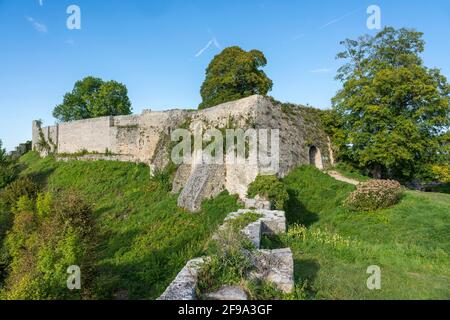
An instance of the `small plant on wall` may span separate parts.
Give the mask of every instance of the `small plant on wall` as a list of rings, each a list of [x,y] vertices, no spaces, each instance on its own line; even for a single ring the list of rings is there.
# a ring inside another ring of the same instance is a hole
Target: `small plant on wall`
[[[37,123],[38,132],[39,136],[39,140],[36,147],[37,151],[41,153],[45,153],[47,155],[51,154],[56,153],[57,149],[56,145],[53,141],[50,136],[46,139],[42,129],[42,123],[43,123],[40,119]]]

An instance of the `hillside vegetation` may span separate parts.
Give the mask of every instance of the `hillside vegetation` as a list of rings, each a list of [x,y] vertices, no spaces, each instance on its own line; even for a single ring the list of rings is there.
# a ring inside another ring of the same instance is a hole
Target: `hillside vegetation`
[[[177,207],[177,196],[170,194],[169,174],[161,174],[151,181],[148,166],[105,161],[89,162],[72,161],[68,162],[57,162],[51,157],[41,159],[36,153],[32,152],[22,157],[21,162],[26,168],[21,175],[30,175],[39,181],[41,188],[53,192],[64,190],[76,190],[92,205],[94,218],[98,234],[93,256],[94,271],[89,298],[100,299],[122,298],[139,299],[155,299],[161,294],[188,260],[202,255],[212,234],[223,221],[226,215],[238,208],[236,198],[224,193],[213,200],[206,201],[201,212],[194,215]],[[61,287],[66,287],[66,279],[61,279]],[[47,298],[45,295],[36,298]]]
[[[290,196],[285,205],[288,222],[288,233],[278,238],[264,238],[264,246],[268,248],[289,247],[293,250],[295,266],[296,298],[317,299],[450,299],[450,293],[450,195],[406,191],[400,203],[388,209],[371,212],[356,212],[346,208],[342,203],[356,187],[335,180],[312,167],[307,166],[296,169],[281,181]],[[90,207],[85,212],[91,212],[95,233],[91,238],[96,240],[88,244],[91,251],[88,255],[79,255],[89,259],[86,264],[90,266],[88,284],[88,295],[68,296],[63,290],[35,292],[21,291],[21,298],[155,299],[161,294],[188,260],[206,254],[211,237],[228,213],[239,207],[236,198],[225,193],[213,200],[206,201],[201,212],[197,214],[188,213],[177,207],[177,196],[170,194],[170,171],[150,178],[148,166],[125,163],[99,161],[95,162],[58,162],[52,157],[42,158],[32,152],[21,158],[22,176],[30,176],[38,183],[40,192],[46,191],[56,195],[64,191],[76,191]],[[53,265],[59,267],[59,277],[46,282],[57,288],[66,288],[66,278],[60,263],[74,260],[65,250],[78,250],[70,242],[59,248],[63,258],[50,254]],[[369,275],[365,272],[370,265],[379,265],[382,271],[382,290],[367,290],[366,282]],[[73,237],[72,233],[56,230],[44,235],[50,239],[54,233],[63,240]],[[43,237],[39,230],[53,230],[45,222],[42,228],[29,235],[30,239]],[[45,211],[45,198],[40,197],[38,212]],[[20,271],[12,274],[21,285]],[[18,297],[10,292],[3,292],[3,297]],[[11,230],[16,231],[21,225],[14,225]],[[26,202],[17,206],[27,208]],[[32,254],[24,251],[24,258]]]
[[[283,180],[291,198],[286,208],[289,226],[288,234],[279,238],[266,239],[266,247],[290,247],[294,251],[296,287],[306,287],[310,299],[450,299],[450,196],[445,194],[427,193],[407,191],[398,205],[388,209],[371,212],[356,212],[345,208],[342,203],[356,187],[337,181],[312,167],[300,167]],[[367,290],[366,281],[370,275],[365,273],[370,265],[378,265],[382,272],[382,289],[373,291]]]

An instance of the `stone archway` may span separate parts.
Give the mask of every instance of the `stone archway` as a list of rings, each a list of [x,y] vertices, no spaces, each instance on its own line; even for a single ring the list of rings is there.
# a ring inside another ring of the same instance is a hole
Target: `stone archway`
[[[314,146],[311,146],[309,150],[309,155],[310,165],[312,165],[319,169],[319,170],[323,170],[323,167],[322,156],[320,151],[321,150]]]

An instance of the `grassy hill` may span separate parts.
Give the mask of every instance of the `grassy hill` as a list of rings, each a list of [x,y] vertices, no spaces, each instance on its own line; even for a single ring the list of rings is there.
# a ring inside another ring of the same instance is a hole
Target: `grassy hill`
[[[46,189],[51,190],[69,189],[74,188],[82,193],[90,203],[94,205],[96,222],[99,229],[99,241],[96,247],[96,267],[93,297],[101,299],[108,299],[118,297],[134,299],[155,299],[163,292],[188,260],[202,255],[212,234],[228,213],[237,210],[237,199],[225,193],[213,200],[205,202],[203,209],[199,214],[188,213],[177,207],[177,197],[170,194],[166,179],[162,177],[157,181],[150,181],[149,167],[137,164],[100,161],[96,162],[57,162],[51,157],[40,159],[36,153],[30,153],[21,158],[21,163],[27,167],[23,175],[35,175]]]
[[[288,235],[264,240],[266,248],[291,247],[294,253],[296,286],[300,293],[293,296],[313,299],[450,299],[450,195],[407,191],[399,204],[392,208],[368,213],[350,211],[342,206],[342,202],[355,187],[335,180],[312,167],[299,167],[282,181],[291,196],[286,208],[289,227]],[[150,179],[148,167],[129,163],[107,162],[57,162],[51,157],[40,159],[36,153],[29,153],[20,160],[26,169],[21,174],[36,176],[42,188],[52,191],[76,188],[94,207],[95,220],[99,230],[98,242],[95,247],[95,272],[92,297],[99,299],[121,298],[142,299],[156,299],[189,259],[202,255],[212,234],[228,213],[238,209],[236,198],[226,194],[204,203],[202,213],[190,214],[177,207],[177,197],[170,194],[170,182],[167,174]],[[372,292],[366,288],[367,268],[371,265],[379,265],[382,271],[382,290]]]
[[[283,180],[290,195],[287,211],[289,226],[288,235],[278,239],[266,239],[266,247],[291,247],[295,257],[295,276],[298,287],[305,285],[309,298],[318,299],[450,299],[450,195],[407,191],[400,203],[393,208],[367,213],[350,211],[342,206],[342,202],[355,187],[335,180],[312,167],[300,167]],[[366,282],[369,275],[365,273],[370,265],[378,265],[382,271],[382,289],[378,291],[367,290]]]

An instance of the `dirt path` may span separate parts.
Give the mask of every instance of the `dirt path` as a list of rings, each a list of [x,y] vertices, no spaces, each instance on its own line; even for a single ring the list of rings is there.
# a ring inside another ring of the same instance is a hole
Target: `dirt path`
[[[360,184],[360,182],[356,180],[348,178],[343,176],[339,173],[335,171],[328,171],[326,173],[335,179],[339,181],[341,181],[350,184],[355,185],[355,186]]]

